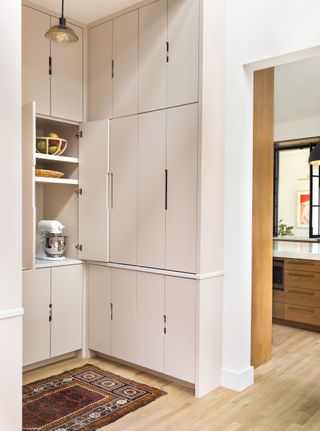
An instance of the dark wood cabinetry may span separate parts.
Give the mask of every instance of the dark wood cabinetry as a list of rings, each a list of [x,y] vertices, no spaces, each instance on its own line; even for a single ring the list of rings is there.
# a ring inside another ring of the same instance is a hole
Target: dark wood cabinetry
[[[283,274],[283,290],[273,289],[273,320],[277,322],[316,330],[320,330],[320,261],[292,259],[284,259]]]

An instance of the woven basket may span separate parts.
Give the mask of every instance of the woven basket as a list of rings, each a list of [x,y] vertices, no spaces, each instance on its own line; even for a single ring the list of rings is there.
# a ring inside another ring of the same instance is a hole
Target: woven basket
[[[57,171],[42,169],[35,169],[35,175],[38,177],[43,177],[56,178],[60,178],[64,176],[64,173]]]

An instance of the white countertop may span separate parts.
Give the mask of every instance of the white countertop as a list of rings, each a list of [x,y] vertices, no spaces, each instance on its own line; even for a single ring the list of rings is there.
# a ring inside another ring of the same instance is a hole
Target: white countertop
[[[80,260],[76,259],[71,259],[67,258],[65,259],[56,261],[52,260],[44,260],[36,259],[35,266],[36,270],[38,268],[42,268],[59,267],[61,266],[76,265],[84,263]]]
[[[286,258],[302,259],[313,260],[320,260],[320,243],[301,242],[285,241],[279,241],[275,240],[273,243],[273,257]]]

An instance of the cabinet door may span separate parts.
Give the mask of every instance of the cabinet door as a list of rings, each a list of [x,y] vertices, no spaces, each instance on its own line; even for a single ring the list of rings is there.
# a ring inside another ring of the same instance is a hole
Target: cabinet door
[[[112,302],[113,306],[112,327],[112,356],[134,363],[136,362],[136,272],[124,270],[112,269]]]
[[[108,261],[108,200],[107,185],[108,163],[108,121],[104,120],[102,121],[89,122],[81,125],[82,136],[79,146],[79,183],[83,193],[79,197],[79,242],[82,246],[82,251],[79,252],[79,258],[96,261]]]
[[[198,101],[199,73],[198,71],[199,67],[199,22],[200,18],[199,13],[199,0],[168,0],[168,30],[169,52],[169,59],[167,73],[167,106],[175,106]]]
[[[167,65],[166,61],[167,53],[166,49],[167,35],[167,0],[159,0],[155,2],[139,9],[139,112],[143,112],[150,111],[166,107],[166,69]]]
[[[194,280],[171,277],[165,277],[165,304],[166,326],[165,349],[165,373],[174,377],[193,383],[195,380],[195,345],[196,323],[196,281]]]
[[[129,264],[136,264],[137,236],[137,129],[137,124],[138,120],[137,116],[131,116],[117,119],[110,122],[110,221],[110,261],[115,262]]]
[[[81,349],[82,347],[82,265],[75,265],[73,266],[68,266],[52,268],[51,279],[51,295],[52,311],[51,334],[51,357],[53,357]]]
[[[164,282],[164,276],[145,273],[137,273],[137,363],[142,366],[148,368],[164,373]]]
[[[35,149],[34,149],[36,137],[35,122],[35,103],[33,102],[23,106],[22,111],[22,225],[22,265],[24,269],[30,269],[34,267],[35,239],[36,236],[35,231],[35,189],[34,185],[35,165]]]
[[[26,6],[22,6],[22,104],[26,104],[35,101],[37,108],[37,112],[44,115],[50,115],[50,80],[49,69],[50,41],[43,36],[50,27],[50,16]]]
[[[166,220],[166,268],[168,269],[196,273],[196,267],[197,207],[197,153],[198,131],[198,104],[194,104],[167,110],[167,158],[168,180],[168,190]]]
[[[117,117],[132,114],[136,114],[138,109],[138,10],[126,14],[115,19],[113,25],[113,47],[114,67],[113,90],[113,117]]]
[[[145,114],[139,116],[138,171],[138,254],[138,265],[157,268],[164,268],[165,260],[165,174],[166,162],[165,158],[166,154],[166,113],[164,110]]]
[[[112,20],[103,24],[97,26],[89,30],[89,112],[90,120],[101,120],[110,118],[112,115]]]
[[[45,360],[50,358],[50,327],[49,316],[50,294],[50,269],[39,269],[35,270],[27,270],[22,272],[23,284],[23,305],[24,309],[23,324],[23,366]]]
[[[112,269],[100,266],[90,265],[88,267],[88,344],[89,348],[107,355],[111,355],[111,274],[111,270]]]
[[[81,28],[67,23],[75,32],[79,38],[79,42],[68,44],[51,43],[52,68],[51,83],[51,116],[76,121],[82,121],[83,117],[83,37]],[[55,18],[51,18],[51,25],[57,25],[59,21]]]

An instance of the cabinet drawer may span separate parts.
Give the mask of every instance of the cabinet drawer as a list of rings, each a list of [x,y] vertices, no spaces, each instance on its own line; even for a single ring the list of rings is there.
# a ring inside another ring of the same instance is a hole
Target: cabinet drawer
[[[284,303],[282,302],[277,302],[273,301],[273,312],[272,314],[273,318],[284,319]]]
[[[285,264],[284,266],[285,270],[296,270],[303,271],[316,272],[320,272],[320,261],[316,260],[293,259],[292,259],[285,259]]]
[[[320,309],[312,307],[309,307],[301,305],[297,305],[285,304],[284,309],[285,307],[285,319],[291,321],[309,324],[319,326],[320,324]]]
[[[320,273],[313,272],[309,272],[293,270],[286,270],[285,275],[284,282],[285,288],[289,286],[292,287],[297,287],[301,288],[310,289],[320,290]]]
[[[305,305],[315,307],[320,307],[320,290],[312,290],[304,288],[294,287],[285,287],[285,302],[288,304]]]

